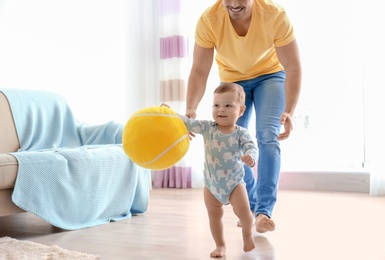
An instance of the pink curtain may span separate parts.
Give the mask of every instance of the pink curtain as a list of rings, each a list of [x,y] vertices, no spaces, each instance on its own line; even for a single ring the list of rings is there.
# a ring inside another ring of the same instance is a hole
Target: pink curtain
[[[182,7],[181,9],[182,0],[160,0],[160,21],[159,25],[160,41],[160,78],[159,91],[161,103],[167,103],[173,110],[184,115],[185,109],[186,84],[185,80],[187,70],[185,65],[188,55],[188,43],[187,36],[183,35],[182,24],[180,20]],[[185,156],[180,162],[170,168],[165,170],[153,171],[153,188],[192,188],[192,168]]]

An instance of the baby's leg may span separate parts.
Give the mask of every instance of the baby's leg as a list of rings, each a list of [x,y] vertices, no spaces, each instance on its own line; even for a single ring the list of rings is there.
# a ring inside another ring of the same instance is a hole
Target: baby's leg
[[[210,257],[220,258],[224,256],[226,251],[222,220],[223,214],[223,206],[210,192],[207,187],[204,187],[204,199],[208,214],[209,220],[210,229],[214,240],[216,244],[215,250],[210,253]]]
[[[245,185],[239,184],[233,191],[230,197],[230,201],[234,211],[236,215],[240,220],[242,228],[243,239],[244,243],[244,248],[243,248],[245,252],[249,252],[255,248],[255,246],[252,234],[253,216],[250,210],[249,206],[248,197]]]

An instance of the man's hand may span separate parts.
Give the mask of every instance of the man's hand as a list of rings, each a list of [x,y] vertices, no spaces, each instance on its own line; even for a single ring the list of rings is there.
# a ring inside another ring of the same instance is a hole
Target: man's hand
[[[185,115],[185,116],[189,118],[194,119],[196,118],[196,114],[195,110],[189,109],[187,109]]]
[[[189,118],[194,119],[196,118],[196,114],[195,110],[189,109],[187,109],[186,112],[185,116]],[[189,132],[189,138],[191,141],[194,136],[195,138],[195,134],[191,132]]]
[[[281,114],[280,118],[280,122],[284,127],[284,132],[280,133],[278,136],[278,141],[281,141],[287,139],[290,135],[290,134],[293,129],[293,125],[292,118],[289,113],[285,112]]]

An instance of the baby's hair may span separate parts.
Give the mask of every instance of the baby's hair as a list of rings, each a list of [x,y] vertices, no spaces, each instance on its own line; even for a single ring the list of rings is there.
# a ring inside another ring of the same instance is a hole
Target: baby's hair
[[[229,92],[234,92],[237,96],[238,94],[238,99],[241,104],[245,104],[245,93],[243,87],[238,84],[234,83],[223,83],[220,85],[214,90],[214,94],[218,93],[217,94]]]

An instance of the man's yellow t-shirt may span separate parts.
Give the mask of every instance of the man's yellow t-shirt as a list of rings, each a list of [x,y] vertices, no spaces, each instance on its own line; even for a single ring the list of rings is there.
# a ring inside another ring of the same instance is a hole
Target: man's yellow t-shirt
[[[209,8],[202,14],[197,23],[195,35],[195,43],[204,48],[215,48],[216,52],[216,61],[218,65],[219,74],[221,82],[233,82],[255,78],[259,76],[284,70],[278,59],[275,51],[275,47],[283,46],[288,44],[293,41],[295,37],[292,25],[283,7],[275,3],[268,0],[254,0],[251,22],[246,36],[239,36],[235,31],[231,23],[230,18],[221,0],[218,0],[217,3]]]

